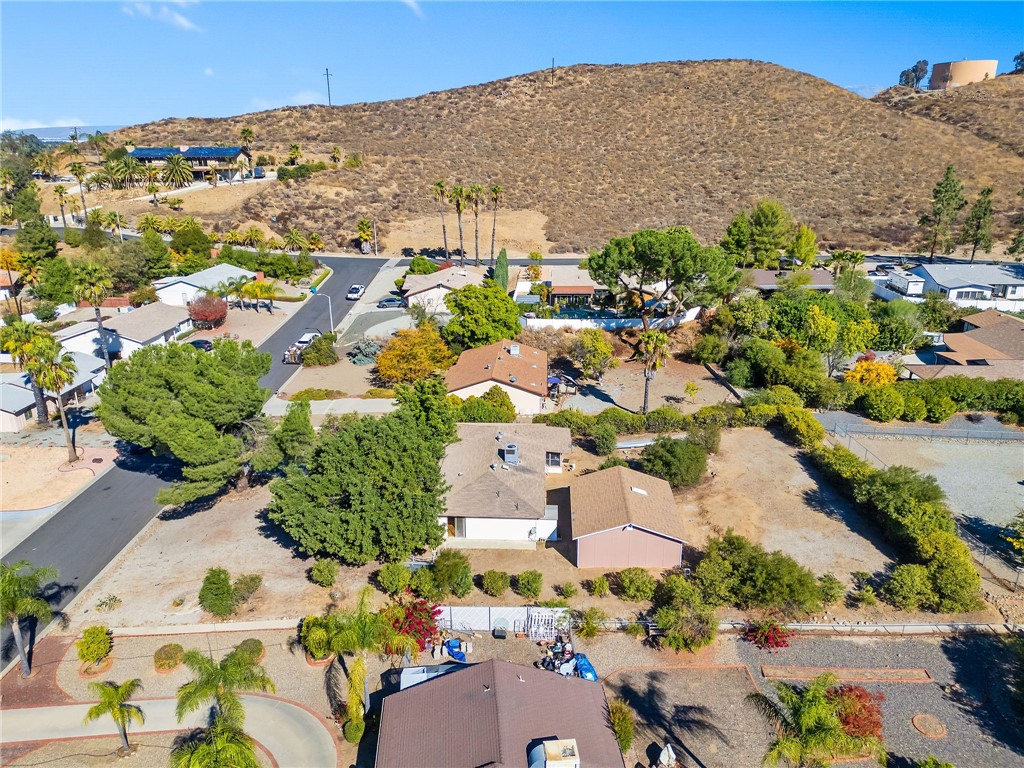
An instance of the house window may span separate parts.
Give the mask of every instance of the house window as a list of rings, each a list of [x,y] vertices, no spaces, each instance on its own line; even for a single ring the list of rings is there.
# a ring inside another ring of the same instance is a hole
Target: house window
[[[545,452],[545,463],[546,467],[557,468],[561,466],[561,454],[557,452]]]
[[[957,294],[956,298],[960,300],[979,300],[987,298],[986,293],[982,291],[961,291]]]

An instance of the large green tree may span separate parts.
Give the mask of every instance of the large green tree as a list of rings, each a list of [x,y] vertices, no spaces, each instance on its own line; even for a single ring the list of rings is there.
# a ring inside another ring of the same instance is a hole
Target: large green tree
[[[750,256],[751,238],[750,221],[747,213],[743,210],[730,222],[720,245],[727,255],[733,258],[736,267],[745,267],[749,262]]]
[[[771,199],[763,199],[757,203],[750,217],[752,261],[756,267],[769,268],[778,263],[781,251],[791,242],[793,235],[793,225],[792,216],[782,203]]]
[[[505,289],[499,285],[478,286],[471,285],[449,292],[445,297],[445,303],[452,316],[441,332],[446,341],[466,347],[476,347],[514,338],[521,330],[518,308]]]
[[[136,678],[120,684],[110,681],[90,683],[89,688],[99,701],[89,709],[83,719],[86,724],[108,715],[113,719],[122,742],[124,754],[129,755],[132,750],[127,737],[127,727],[134,721],[141,725],[146,721],[143,712],[139,706],[129,703],[130,699],[143,688],[141,680]]]
[[[110,434],[163,455],[174,456],[183,463],[183,480],[158,493],[158,503],[178,505],[217,493],[252,467],[252,463],[266,448],[268,433],[260,413],[268,393],[257,383],[271,368],[271,355],[259,352],[250,342],[217,341],[212,352],[202,352],[189,345],[147,346],[111,370],[100,389],[99,417]]]
[[[15,248],[24,264],[34,265],[38,266],[57,256],[59,238],[50,225],[40,219],[30,219],[22,224],[15,236]]]
[[[445,514],[444,495],[446,487],[439,467],[444,445],[408,407],[380,418],[366,417],[343,424],[337,430],[323,435],[303,467],[289,466],[284,477],[271,483],[272,499],[269,516],[297,541],[300,549],[308,554],[327,555],[347,563],[362,565],[373,560],[401,560],[416,550],[438,545],[442,539],[437,519]]]
[[[970,264],[974,262],[976,251],[980,247],[987,253],[991,253],[993,242],[992,234],[993,214],[993,205],[992,201],[993,187],[987,186],[981,192],[978,199],[971,208],[964,222],[959,239],[959,244],[968,244],[972,246]]]
[[[27,559],[10,564],[0,561],[0,614],[10,625],[21,663],[23,677],[27,677],[32,673],[20,624],[22,619],[33,618],[41,624],[52,619],[52,612],[49,604],[41,595],[43,588],[58,578],[57,569],[50,567],[35,568]]]
[[[925,228],[929,250],[929,261],[933,262],[936,251],[941,250],[945,253],[952,251],[953,241],[953,229],[958,213],[968,204],[963,192],[963,184],[956,175],[954,166],[948,165],[943,177],[934,188],[930,212],[920,218],[918,224]]]

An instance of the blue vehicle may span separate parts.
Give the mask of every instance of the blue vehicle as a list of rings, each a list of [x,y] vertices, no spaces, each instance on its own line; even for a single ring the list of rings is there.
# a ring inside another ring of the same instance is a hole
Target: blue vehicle
[[[596,672],[596,671],[586,655],[578,652],[575,656],[576,664],[575,672],[577,676],[583,679],[595,682],[599,681]]]
[[[253,170],[253,178],[258,179],[262,179],[266,177],[264,168],[260,166],[256,166]]]

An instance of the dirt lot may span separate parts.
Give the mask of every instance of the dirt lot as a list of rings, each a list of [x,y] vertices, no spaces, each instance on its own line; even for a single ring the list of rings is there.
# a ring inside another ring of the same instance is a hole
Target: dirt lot
[[[375,386],[371,372],[375,366],[358,366],[352,363],[347,356],[343,356],[335,365],[321,367],[299,368],[294,378],[289,380],[281,394],[293,394],[307,388],[324,388],[338,390],[354,397],[364,394],[369,388]]]
[[[66,447],[44,447],[33,445],[12,445],[6,443],[0,447],[0,473],[2,477],[2,490],[0,494],[0,511],[37,509],[64,501],[90,481],[100,469],[107,468],[117,455],[115,449],[85,448],[84,458],[73,467],[66,466],[68,457]],[[99,459],[99,463],[93,463],[93,459]]]
[[[223,338],[226,334],[239,341],[249,340],[257,344],[274,332],[296,311],[304,305],[300,302],[276,302],[272,314],[264,308],[258,310],[233,308],[229,309],[225,322],[216,329],[198,331],[187,338],[189,340]],[[281,285],[287,295],[297,295],[297,288]]]
[[[495,252],[504,247],[509,258],[525,258],[532,251],[548,254],[552,245],[545,236],[547,217],[533,210],[498,210]],[[382,255],[401,256],[406,248],[418,253],[420,249],[439,249],[443,247],[443,241],[440,216],[396,221],[390,225]],[[489,217],[481,223],[480,261],[489,261],[490,253],[491,221]],[[475,254],[472,228],[464,221],[464,244],[468,257],[472,258]],[[448,244],[451,253],[458,248],[458,228],[450,226],[453,216],[447,216]]]

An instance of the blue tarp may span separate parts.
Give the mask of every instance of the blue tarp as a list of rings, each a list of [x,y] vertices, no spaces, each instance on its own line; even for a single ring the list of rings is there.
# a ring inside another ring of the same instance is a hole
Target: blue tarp
[[[576,661],[576,673],[580,678],[591,681],[597,682],[598,680],[595,669],[585,654],[578,653],[575,657]]]
[[[447,652],[450,657],[457,661],[462,662],[466,661],[466,654],[460,650],[460,640],[456,639],[451,639],[444,642],[444,645]]]

